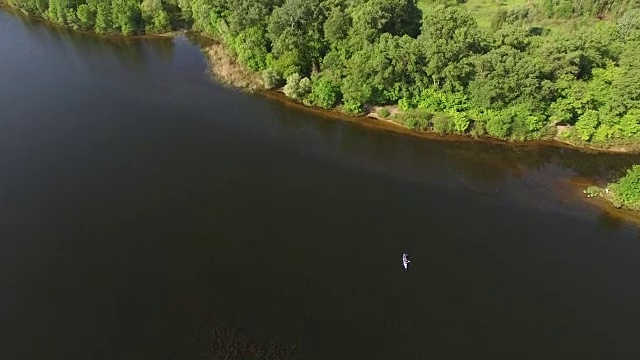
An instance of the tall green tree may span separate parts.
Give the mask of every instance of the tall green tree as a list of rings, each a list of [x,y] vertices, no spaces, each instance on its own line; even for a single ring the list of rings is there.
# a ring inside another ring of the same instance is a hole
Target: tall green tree
[[[427,58],[426,71],[432,82],[434,87],[455,90],[463,88],[470,79],[471,73],[471,66],[467,60],[475,54],[479,54],[485,52],[485,45],[476,21],[465,11],[456,7],[437,7],[424,16],[421,33],[418,39]]]
[[[274,55],[279,56],[288,52],[293,52],[297,53],[307,71],[313,66],[317,65],[324,52],[326,45],[323,35],[323,26],[326,16],[320,0],[286,0],[282,6],[275,8],[269,20],[267,35],[272,42]]]

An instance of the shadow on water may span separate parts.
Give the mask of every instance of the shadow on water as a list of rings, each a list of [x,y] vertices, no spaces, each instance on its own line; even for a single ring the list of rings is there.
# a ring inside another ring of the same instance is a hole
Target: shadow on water
[[[150,76],[148,62],[152,60],[159,59],[165,62],[170,62],[174,54],[174,41],[170,38],[131,38],[112,36],[99,36],[88,33],[84,33],[47,23],[39,19],[33,19],[21,14],[15,14],[26,31],[34,42],[41,44],[45,43],[49,46],[57,46],[64,47],[74,53],[74,60],[81,62],[88,67],[93,64],[93,59],[107,57],[116,59],[120,65],[130,69]]]
[[[519,177],[523,171],[538,170],[552,164],[570,171],[574,177],[584,177],[596,182],[610,181],[621,176],[631,164],[640,162],[640,155],[597,152],[568,147],[562,144],[539,142],[512,143],[497,141],[474,140],[452,136],[439,137],[434,135],[427,139],[396,133],[387,129],[373,129],[365,133],[352,124],[360,123],[366,127],[374,120],[364,119],[360,121],[347,118],[350,122],[345,124],[335,120],[345,117],[333,114],[324,116],[318,111],[284,101],[279,95],[273,96],[267,97],[277,99],[277,105],[269,106],[269,111],[278,114],[277,121],[284,131],[288,132],[292,138],[312,131],[333,143],[340,142],[341,150],[350,153],[360,152],[361,156],[379,161],[382,168],[400,159],[408,161],[413,168],[418,170],[427,168],[430,161],[446,160],[461,171],[469,172],[469,176],[475,180],[500,181],[508,176]],[[309,121],[302,120],[300,114],[308,114],[307,119],[314,119]],[[371,146],[372,141],[377,145]]]
[[[538,143],[512,144],[507,143],[497,144],[483,141],[423,139],[384,131],[373,130],[364,132],[352,123],[343,123],[319,116],[310,116],[305,119],[300,116],[305,111],[289,112],[282,109],[269,108],[275,112],[279,112],[277,119],[278,124],[287,137],[292,139],[313,136],[323,140],[324,144],[335,144],[336,152],[349,154],[354,163],[369,164],[373,169],[386,170],[390,173],[401,171],[411,172],[420,179],[424,179],[440,177],[446,183],[461,175],[470,182],[488,186],[498,185],[509,178],[521,178],[525,172],[537,171],[554,166],[565,174],[558,176],[585,178],[596,183],[602,183],[613,180],[624,174],[629,166],[639,161],[639,156],[635,154],[622,154],[598,153]],[[433,173],[436,168],[441,168],[441,164],[448,164],[452,170]]]
[[[598,218],[598,223],[604,228],[608,230],[612,230],[616,231],[620,229],[623,224],[623,220],[618,217],[614,216],[607,212],[602,212]]]

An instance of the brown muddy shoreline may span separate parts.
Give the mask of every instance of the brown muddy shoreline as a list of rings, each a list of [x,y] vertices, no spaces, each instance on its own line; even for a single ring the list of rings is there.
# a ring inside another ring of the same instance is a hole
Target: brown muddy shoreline
[[[355,123],[371,128],[432,140],[464,142],[483,142],[491,144],[497,144],[505,146],[520,147],[540,147],[544,146],[557,148],[578,150],[587,153],[623,154],[627,155],[639,153],[636,151],[624,151],[613,149],[606,149],[590,147],[577,146],[571,143],[558,140],[540,140],[510,141],[486,136],[480,137],[473,137],[469,135],[465,135],[447,134],[441,135],[435,132],[421,131],[415,131],[395,122],[378,118],[369,114],[361,116],[354,116],[348,115],[336,109],[331,109],[327,110],[319,108],[308,106],[287,97],[281,91],[275,90],[264,90],[258,93],[258,94],[277,101],[287,106],[299,109],[315,114],[334,119]]]

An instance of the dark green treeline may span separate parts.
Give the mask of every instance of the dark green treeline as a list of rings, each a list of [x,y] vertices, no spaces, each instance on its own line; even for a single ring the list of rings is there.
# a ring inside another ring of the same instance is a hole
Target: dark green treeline
[[[161,33],[176,29],[191,29],[222,41],[251,69],[262,73],[267,87],[285,86],[285,93],[292,98],[322,108],[340,107],[345,111],[356,114],[363,112],[366,105],[398,105],[403,112],[397,119],[411,128],[448,133],[467,133],[519,140],[545,138],[558,135],[572,141],[605,145],[637,145],[640,140],[640,2],[605,0],[544,0],[494,12],[490,27],[480,27],[475,18],[457,3],[423,3],[424,14],[413,0],[143,0],[8,0],[11,5],[31,14],[74,28],[92,30],[104,34],[124,34]],[[538,26],[541,19],[553,19],[558,26],[549,28]]]

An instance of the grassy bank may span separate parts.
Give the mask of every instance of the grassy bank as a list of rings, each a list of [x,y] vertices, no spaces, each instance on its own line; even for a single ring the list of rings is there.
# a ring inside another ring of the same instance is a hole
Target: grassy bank
[[[228,48],[222,43],[217,42],[204,48],[203,51],[208,60],[210,75],[219,82],[225,85],[240,89],[249,92],[255,92],[264,90],[265,88],[262,78],[259,73],[252,71],[243,64],[239,62],[237,56],[230,52]]]

